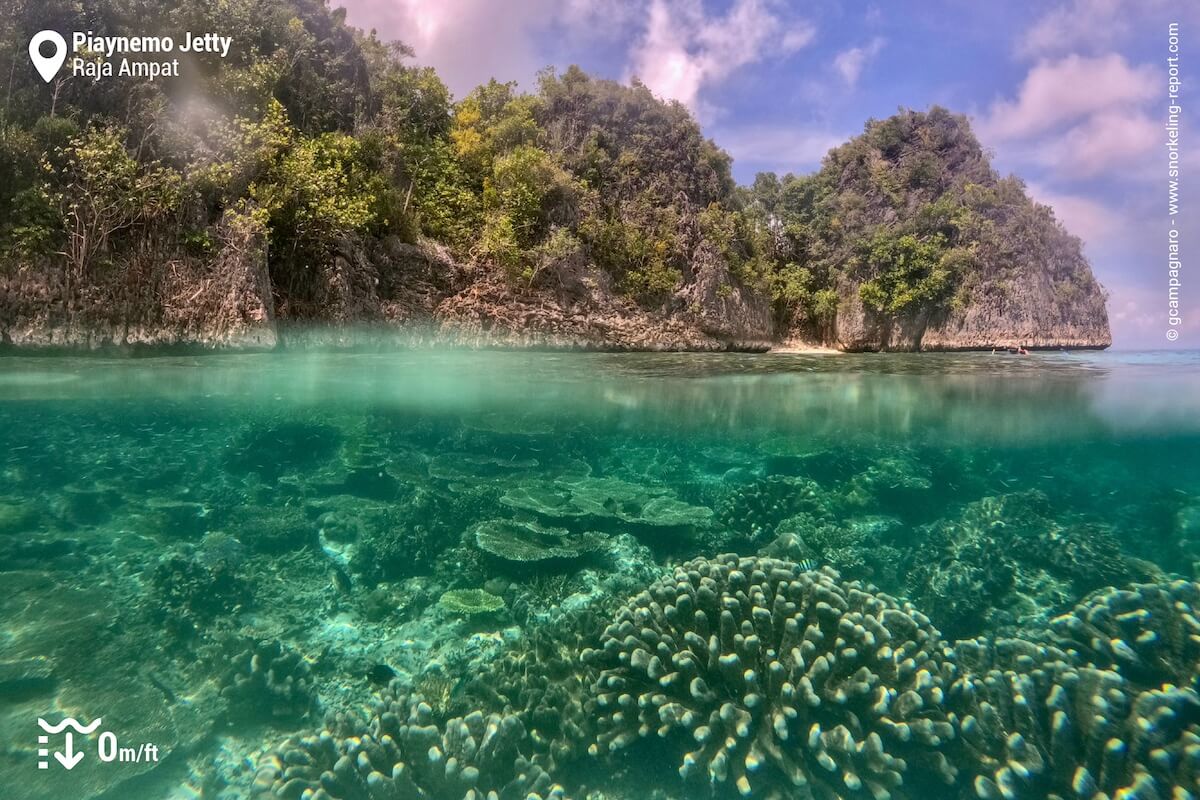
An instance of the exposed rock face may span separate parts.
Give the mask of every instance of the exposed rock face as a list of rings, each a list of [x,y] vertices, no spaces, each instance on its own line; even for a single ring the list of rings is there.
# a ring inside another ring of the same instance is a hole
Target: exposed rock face
[[[723,342],[728,342],[740,349],[755,349],[774,338],[774,329],[770,303],[764,296],[739,285],[730,275],[726,264],[707,242],[698,249],[693,279],[675,294],[671,307],[677,309],[683,320],[694,325],[707,335]]]
[[[208,263],[151,248],[123,269],[92,280],[80,288],[61,266],[21,269],[0,276],[0,345],[31,350],[94,350],[145,346],[165,347],[182,345],[210,349],[270,349],[278,344],[272,290],[267,268],[265,238],[252,232],[221,225],[218,230],[220,247]]]
[[[270,349],[282,344],[295,347],[343,347],[367,344],[373,335],[384,341],[399,330],[414,344],[558,349],[668,351],[767,350],[773,343],[769,302],[746,289],[718,290],[731,282],[722,263],[710,263],[661,310],[646,310],[616,293],[606,272],[584,264],[558,273],[552,286],[515,287],[498,274],[457,263],[445,249],[429,241],[415,246],[391,239],[363,244],[348,242],[322,272],[321,293],[313,304],[276,308],[272,284],[257,250],[231,246],[208,265],[171,260],[116,285],[101,285],[67,302],[63,272],[42,268],[0,276],[0,344],[24,350],[90,350],[182,346],[203,349]]]
[[[781,222],[804,233],[786,254],[835,291],[838,301],[832,320],[801,304],[792,315],[793,334],[846,350],[958,350],[1013,346],[1103,348],[1111,344],[1104,294],[1082,252],[1082,242],[1063,228],[1049,208],[1032,201],[1020,179],[997,175],[966,118],[935,107],[926,112],[906,111],[887,119],[868,122],[863,133],[831,151],[817,174],[783,184],[784,198],[799,193],[809,200],[780,202],[772,211]]]
[[[367,261],[378,276],[372,300],[358,306],[370,308],[364,313],[346,315],[343,322],[382,326],[384,330],[402,329],[414,342],[472,347],[514,347],[551,349],[669,351],[766,350],[772,345],[771,316],[768,301],[747,290],[719,291],[718,285],[731,282],[723,264],[718,261],[698,269],[696,279],[681,289],[662,310],[647,310],[617,293],[607,272],[585,262],[564,265],[534,286],[515,285],[496,272],[459,263],[445,249],[430,241],[412,245],[391,241],[353,259]],[[344,340],[329,330],[318,332],[323,344],[351,344],[363,335],[347,327]],[[283,330],[284,341],[311,340],[311,335]]]
[[[893,318],[864,308],[855,284],[843,288],[832,340],[826,343],[847,351],[920,351],[981,350],[1021,345],[1033,349],[1103,349],[1112,345],[1104,292],[1092,277],[1086,262],[1076,248],[1075,252],[1046,256],[1078,265],[1069,275],[1083,274],[1087,279],[1081,282],[1066,276],[1054,261],[1041,261],[1002,278],[989,277],[972,289],[964,306],[939,313],[921,311]]]
[[[110,286],[67,303],[63,297],[61,272],[39,270],[0,276],[0,344],[22,349],[94,349],[183,345],[207,349],[270,349],[281,343],[297,346],[347,346],[363,342],[362,325],[386,334],[402,329],[417,342],[474,347],[522,347],[556,349],[683,351],[766,350],[779,340],[767,298],[730,280],[725,267],[717,258],[697,266],[693,280],[679,289],[662,310],[646,310],[615,292],[605,271],[584,265],[563,273],[554,286],[514,287],[498,275],[461,265],[431,242],[418,246],[389,241],[368,252],[350,246],[326,270],[328,291],[321,309],[287,309],[285,325],[278,318],[265,265],[239,252],[221,253],[219,266],[206,267],[173,261],[171,270],[160,270],[140,293],[111,301]],[[1028,271],[1019,279],[977,287],[965,307],[939,315],[924,312],[894,319],[864,308],[854,285],[846,286],[829,339],[820,342],[847,351],[985,349],[1019,344],[1033,348],[1104,348],[1112,343],[1101,289],[1093,281],[1088,288],[1063,290],[1050,269]],[[305,321],[322,327],[308,330]]]
[[[841,288],[837,316],[833,326],[832,341],[822,340],[821,344],[830,344],[841,350],[851,351],[900,350],[916,350],[927,322],[924,312],[913,319],[894,319],[865,308],[859,296],[857,284],[850,284]]]
[[[445,343],[478,347],[510,346],[544,348],[671,351],[678,350],[713,351],[736,349],[766,350],[772,343],[766,302],[740,290],[709,306],[702,298],[717,293],[702,282],[688,286],[675,297],[679,303],[694,298],[678,312],[648,311],[614,293],[605,272],[584,267],[556,290],[515,291],[496,276],[485,276],[437,305],[433,315],[437,323],[436,339]]]
[[[1075,348],[1102,349],[1111,346],[1112,339],[1102,290],[1095,283],[1079,298],[1065,303],[1057,293],[1056,285],[1046,272],[1024,275],[1024,282],[1011,290],[1007,296],[981,291],[974,296],[965,309],[953,312],[931,323],[922,334],[919,350],[984,349],[1016,344],[1031,348]]]

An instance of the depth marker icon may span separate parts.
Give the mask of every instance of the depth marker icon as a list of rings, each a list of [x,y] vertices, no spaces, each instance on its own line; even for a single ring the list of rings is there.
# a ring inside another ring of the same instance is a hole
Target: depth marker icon
[[[52,755],[64,769],[71,770],[84,758],[85,754],[82,750],[75,750],[73,735],[70,730],[66,730],[64,738],[64,752],[50,751],[49,747],[39,747],[38,752],[39,760],[37,764],[38,769],[49,769],[48,755]],[[49,745],[49,734],[63,733],[65,729],[70,728],[82,735],[91,735],[101,724],[101,718],[94,719],[90,725],[84,726],[72,717],[66,717],[57,724],[48,723],[44,718],[38,717],[38,726],[47,733],[38,736],[38,745]]]

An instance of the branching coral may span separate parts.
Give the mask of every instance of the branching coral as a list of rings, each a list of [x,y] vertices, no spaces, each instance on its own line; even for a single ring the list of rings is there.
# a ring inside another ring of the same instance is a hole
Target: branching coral
[[[527,742],[524,727],[516,716],[473,712],[438,724],[432,708],[419,697],[388,692],[375,704],[368,722],[346,722],[334,726],[336,734],[327,728],[316,735],[292,739],[261,765],[254,780],[254,797],[306,798],[310,800],[526,800],[562,800],[564,793],[541,768],[522,755]]]
[[[834,567],[844,574],[869,579],[875,584],[888,588],[899,581],[896,575],[904,554],[893,542],[900,538],[902,527],[900,521],[892,517],[859,517],[834,521],[816,519],[807,514],[798,514],[780,523],[777,528],[779,534],[775,541],[760,550],[760,554],[775,555],[787,548],[789,543],[797,540],[805,546],[799,549],[793,545],[791,549],[804,552],[804,558],[812,558]]]
[[[1200,603],[1200,584],[1182,580],[1163,584],[1135,584],[1124,590],[1110,588],[1094,594],[1069,613],[1051,620],[1050,627],[1057,644],[1084,662],[1096,667],[1117,671],[1140,688],[1153,688],[1165,682],[1200,690],[1200,623],[1195,610]]]
[[[313,708],[316,702],[310,666],[302,655],[276,641],[250,642],[230,660],[230,665],[221,682],[221,695],[229,701],[232,716],[270,719],[302,717]]]
[[[534,751],[545,758],[548,765],[563,764],[586,750],[588,735],[593,726],[593,720],[585,708],[598,672],[579,657],[586,646],[595,644],[604,623],[589,611],[577,611],[563,616],[546,626],[532,629],[519,646],[510,649],[484,674],[476,678],[469,687],[470,692],[518,715],[527,728]]]
[[[144,606],[151,618],[182,636],[189,637],[218,617],[233,613],[253,602],[253,583],[241,574],[241,546],[234,538],[211,533],[200,546],[185,545],[164,555],[145,575],[147,589]]]
[[[807,514],[816,519],[829,518],[828,498],[817,483],[805,478],[772,476],[735,488],[719,507],[717,518],[725,527],[738,533],[751,542],[761,543],[773,537],[779,524],[788,518],[800,514]]]
[[[963,637],[975,635],[986,629],[1011,631],[1021,625],[1044,624],[1046,609],[1061,608],[1083,595],[1130,573],[1133,566],[1122,556],[1119,545],[1109,530],[1076,524],[1063,525],[1053,516],[1046,496],[1035,490],[985,498],[967,506],[958,519],[944,519],[923,529],[924,545],[911,551],[906,594],[938,623],[948,636]]]
[[[370,582],[400,579],[431,572],[437,567],[445,550],[455,543],[477,513],[478,501],[467,493],[456,495],[423,488],[417,490],[402,504],[382,506],[377,509],[363,508],[359,513],[363,520],[363,529],[350,561],[350,569]]]
[[[771,773],[805,797],[844,798],[905,796],[932,775],[951,783],[957,771],[937,750],[955,734],[941,709],[943,649],[937,632],[922,614],[856,582],[841,582],[833,572],[806,571],[790,561],[728,556],[687,562],[632,599],[604,632],[601,649],[585,651],[584,658],[600,669],[592,710],[599,730],[593,753],[618,751],[654,734],[674,741],[683,751],[680,776],[727,792],[733,786],[741,795],[772,793]]]
[[[988,800],[1083,799],[1190,797],[1200,790],[1200,734],[1200,698],[1192,691],[1169,686],[1137,693],[1117,672],[1073,665],[1064,651],[1018,640],[974,641],[958,642],[955,655],[966,672],[951,685],[946,699],[958,718],[961,743],[977,772],[973,785],[975,796]]]
[[[933,486],[929,467],[913,458],[901,455],[879,458],[864,472],[857,475],[849,482],[848,501],[856,505],[899,510],[921,505]]]

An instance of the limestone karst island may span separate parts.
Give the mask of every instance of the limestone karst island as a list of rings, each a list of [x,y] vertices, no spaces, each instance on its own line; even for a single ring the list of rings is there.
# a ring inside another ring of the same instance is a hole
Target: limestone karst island
[[[187,61],[188,81],[60,79],[48,87],[33,71],[17,71],[7,92],[0,155],[0,339],[5,347],[80,349],[183,344],[203,348],[268,348],[309,337],[298,332],[320,326],[326,343],[352,343],[361,327],[415,333],[425,342],[618,350],[763,350],[783,344],[809,344],[848,350],[953,350],[1001,347],[1102,348],[1111,344],[1104,297],[1076,240],[1048,208],[1031,201],[1018,178],[997,175],[964,117],[936,106],[865,122],[862,133],[828,152],[814,174],[758,174],[748,186],[733,181],[730,156],[703,134],[687,107],[658,99],[646,86],[596,78],[575,67],[541,72],[528,90],[490,80],[456,101],[433,69],[411,65],[410,51],[353,29],[322,5],[303,1],[295,9],[274,3],[232,57],[217,47],[173,54]],[[191,29],[235,22],[218,9],[208,21],[184,4],[175,15]],[[121,33],[134,22],[113,6],[114,28]],[[26,29],[8,21],[6,36],[14,48]]]

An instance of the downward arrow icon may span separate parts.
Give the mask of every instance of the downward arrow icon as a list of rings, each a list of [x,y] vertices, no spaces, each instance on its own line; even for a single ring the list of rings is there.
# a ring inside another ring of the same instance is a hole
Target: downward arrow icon
[[[70,731],[65,733],[65,753],[54,752],[54,757],[65,769],[69,770],[76,766],[85,755],[83,751],[73,751],[73,735]]]

